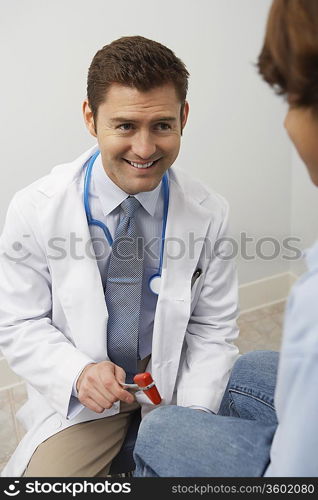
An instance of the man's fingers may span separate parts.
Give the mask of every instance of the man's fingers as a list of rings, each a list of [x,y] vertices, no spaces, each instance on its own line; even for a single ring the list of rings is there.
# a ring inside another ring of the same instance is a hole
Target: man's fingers
[[[103,407],[103,408],[107,409],[111,408],[114,403],[119,400],[113,395],[113,394],[108,391],[101,393],[100,388],[98,390],[94,389],[92,390],[90,394],[90,398],[94,400],[98,405]]]
[[[109,393],[116,401],[118,400],[123,401],[127,403],[132,403],[135,399],[133,395],[131,394],[121,386],[115,378],[111,380],[105,377],[105,378],[101,377],[101,380],[103,389],[99,388],[100,392],[104,393],[102,394]]]
[[[108,370],[101,373],[101,381],[105,389],[113,395],[116,399],[127,403],[131,403],[135,401],[134,396],[122,387],[118,382],[125,382],[126,374],[124,370],[120,366],[113,364],[112,366],[113,372],[111,378]]]
[[[121,388],[117,394],[119,394],[118,398],[122,401],[128,403],[132,403],[136,400],[135,399],[134,395],[129,392],[128,391]]]
[[[124,369],[117,365],[114,365],[115,372],[114,372],[116,380],[120,382],[125,382],[126,377],[126,373],[125,373]]]
[[[89,398],[88,398],[85,403],[81,403],[83,404],[89,409],[97,413],[102,413],[105,409],[105,408],[97,404],[93,399]]]
[[[120,367],[109,361],[106,361],[88,366],[83,370],[79,387],[78,396],[80,402],[89,408],[98,413],[111,407],[114,402],[119,400],[128,403],[132,403],[136,398],[126,390],[119,384],[118,380],[124,382],[126,375],[124,370]]]
[[[98,390],[92,387],[89,393],[80,395],[79,398],[80,402],[91,409],[92,401],[97,409],[92,411],[96,411],[102,408],[102,410],[106,409],[110,409],[113,405],[118,399],[114,395],[107,391],[105,391],[102,393]]]

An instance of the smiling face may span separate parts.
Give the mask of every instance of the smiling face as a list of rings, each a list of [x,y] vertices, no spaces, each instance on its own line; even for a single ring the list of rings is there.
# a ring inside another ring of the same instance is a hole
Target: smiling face
[[[105,101],[99,106],[95,124],[92,112],[86,99],[83,104],[83,112],[86,125],[91,134],[97,138],[105,171],[112,181],[128,194],[134,194],[155,189],[158,185],[167,169],[173,164],[179,153],[181,138],[181,133],[186,123],[188,114],[188,104],[185,103],[182,120],[180,119],[181,105],[173,85],[169,83],[146,92],[142,92],[134,88],[115,83],[108,90]]]

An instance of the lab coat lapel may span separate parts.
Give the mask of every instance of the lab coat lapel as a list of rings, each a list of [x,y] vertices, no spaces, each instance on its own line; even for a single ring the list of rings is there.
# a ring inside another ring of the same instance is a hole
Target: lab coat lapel
[[[57,287],[63,309],[78,348],[96,361],[104,360],[106,355],[106,331],[108,318],[101,279],[97,263],[91,243],[91,239],[82,198],[82,193],[79,180],[69,185],[66,190],[50,198],[41,215],[43,228],[46,232],[45,243],[52,247],[52,236],[57,239],[54,246],[63,247],[63,251],[55,252],[51,248],[47,248],[47,253],[54,257],[48,261],[52,270],[53,286]]]
[[[152,356],[152,367],[153,377],[165,398],[168,402],[172,396],[175,381],[184,337],[190,315],[191,295],[191,278],[196,267],[212,215],[196,200],[190,199],[190,195],[186,195],[174,180],[170,180],[170,195],[163,265],[161,290],[158,299],[154,324]]]

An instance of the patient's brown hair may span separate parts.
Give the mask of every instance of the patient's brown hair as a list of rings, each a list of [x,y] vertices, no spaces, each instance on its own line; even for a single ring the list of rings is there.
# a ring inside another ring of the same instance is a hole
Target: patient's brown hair
[[[264,43],[257,64],[260,73],[263,77],[278,93],[286,96],[290,104],[303,107],[310,107],[318,113],[318,0],[274,0],[272,4],[268,19]]]

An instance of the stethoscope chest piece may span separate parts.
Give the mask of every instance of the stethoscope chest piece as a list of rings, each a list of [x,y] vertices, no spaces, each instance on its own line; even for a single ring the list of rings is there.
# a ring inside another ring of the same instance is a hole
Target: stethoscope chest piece
[[[161,275],[158,274],[152,275],[149,280],[149,287],[152,292],[157,295],[159,295],[161,284]]]

